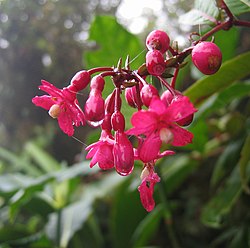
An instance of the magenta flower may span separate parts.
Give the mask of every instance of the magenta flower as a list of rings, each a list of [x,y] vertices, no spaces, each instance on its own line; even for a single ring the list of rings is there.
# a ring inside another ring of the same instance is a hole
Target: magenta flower
[[[168,106],[157,97],[153,98],[151,102],[148,110],[141,110],[135,113],[132,117],[131,122],[134,127],[127,131],[127,134],[141,136],[141,135],[145,136],[145,137],[139,146],[138,149],[139,156],[142,161],[146,163],[152,161],[157,158],[160,151],[160,148],[163,142],[171,144],[174,146],[183,146],[187,144],[192,142],[193,134],[186,130],[180,127],[176,122],[180,121],[196,111],[194,107],[187,97],[183,96],[174,101]]]
[[[149,212],[153,210],[155,206],[155,202],[153,196],[154,191],[154,187],[156,183],[160,182],[160,177],[154,171],[154,167],[152,164],[148,164],[144,169],[141,176],[142,181],[140,186],[138,188],[140,195],[141,202],[144,208]]]
[[[114,167],[114,160],[113,151],[114,141],[112,138],[110,133],[105,130],[103,130],[101,134],[101,136],[98,142],[92,144],[87,147],[86,150],[90,150],[89,151],[86,157],[87,159],[92,158],[90,165],[91,169],[97,162],[99,166],[99,167],[104,170],[110,169]]]
[[[43,108],[49,110],[49,114],[54,118],[57,118],[59,126],[63,132],[72,137],[74,131],[73,125],[77,127],[85,123],[85,119],[84,114],[79,106],[78,99],[77,101],[75,86],[72,85],[67,88],[59,89],[55,87],[55,86],[44,80],[42,80],[42,85],[38,88],[50,95],[36,96],[31,100],[35,105]]]

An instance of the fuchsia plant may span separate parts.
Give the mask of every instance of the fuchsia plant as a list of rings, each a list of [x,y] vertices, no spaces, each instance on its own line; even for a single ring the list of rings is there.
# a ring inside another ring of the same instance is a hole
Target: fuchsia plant
[[[182,51],[175,50],[170,45],[170,39],[164,31],[154,30],[146,37],[146,46],[148,50],[145,63],[136,70],[130,69],[128,57],[123,68],[121,58],[116,67],[100,67],[78,72],[72,79],[68,87],[59,89],[44,80],[39,88],[49,95],[33,97],[32,102],[36,105],[48,110],[51,117],[57,118],[59,126],[63,132],[70,136],[74,135],[74,128],[87,123],[92,126],[101,128],[101,135],[99,141],[90,145],[85,149],[89,152],[85,158],[90,159],[90,168],[97,164],[104,171],[114,167],[118,174],[127,177],[134,169],[134,160],[140,160],[143,164],[141,176],[141,184],[138,188],[143,207],[148,211],[152,211],[155,205],[153,194],[155,184],[161,181],[155,170],[155,164],[160,158],[175,154],[173,150],[164,150],[162,143],[174,146],[184,146],[192,142],[193,134],[183,128],[191,123],[196,109],[187,97],[175,89],[176,79],[186,57],[192,53],[192,60],[195,66],[204,74],[213,74],[219,70],[222,58],[219,48],[212,42],[205,42],[206,39],[219,30],[229,28],[233,25],[246,25],[243,23],[237,22],[230,13],[225,3],[221,0],[221,6],[228,14],[228,18],[196,41],[192,41],[192,45]],[[123,91],[128,105],[136,109],[131,119],[132,128],[127,131],[124,117],[121,110]],[[90,83],[89,96],[83,108],[79,104],[77,98],[78,92],[84,89]],[[111,77],[114,87],[113,92],[104,100],[102,93],[106,82],[105,77]],[[147,81],[148,76],[153,76],[165,87],[165,91],[161,92],[157,89],[163,87],[155,87]],[[136,146],[128,139],[132,134],[138,141]],[[172,77],[171,83],[166,80]],[[168,74],[173,71],[173,76]]]

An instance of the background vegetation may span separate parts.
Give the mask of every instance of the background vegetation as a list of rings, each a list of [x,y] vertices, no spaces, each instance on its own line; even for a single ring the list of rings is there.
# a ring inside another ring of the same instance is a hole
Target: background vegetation
[[[143,16],[148,20],[145,29],[138,35],[134,35],[124,28],[126,20],[118,16],[120,1],[9,0],[1,0],[0,5],[0,176],[0,248],[15,247],[74,247],[120,247],[250,247],[249,183],[250,119],[250,84],[249,80],[250,68],[250,48],[249,30],[245,28],[233,28],[229,31],[221,31],[215,35],[216,44],[221,48],[223,55],[223,65],[218,73],[209,77],[200,75],[190,63],[183,69],[178,80],[178,87],[188,95],[199,110],[189,129],[196,135],[193,144],[181,149],[176,149],[178,155],[162,160],[157,166],[163,182],[156,187],[155,195],[157,206],[151,213],[147,214],[141,205],[137,188],[140,182],[139,178],[141,165],[137,164],[134,174],[126,178],[120,177],[114,172],[102,172],[95,168],[89,169],[89,162],[84,159],[84,145],[62,134],[55,121],[50,119],[45,111],[38,109],[31,104],[31,100],[38,92],[37,87],[44,78],[61,88],[66,85],[75,72],[83,68],[116,64],[119,58],[128,54],[133,58],[143,51],[145,35],[152,29],[161,27],[170,33],[172,39],[184,33],[186,29],[204,31],[211,28],[208,22],[200,16],[188,11],[192,6],[208,14],[216,15],[216,8],[213,1],[162,1],[161,15],[145,11]],[[226,0],[234,14],[245,20],[249,18],[249,1]],[[87,144],[97,139],[96,131],[85,127],[77,130],[76,137]],[[144,55],[140,54],[131,66],[135,67],[144,62]],[[178,22],[170,7],[174,8],[183,14]],[[200,24],[189,29],[185,24]],[[187,30],[183,40],[189,41]],[[131,114],[131,109],[126,109],[127,116]],[[87,96],[82,96],[81,102],[85,101]],[[188,3],[192,3],[187,11]]]

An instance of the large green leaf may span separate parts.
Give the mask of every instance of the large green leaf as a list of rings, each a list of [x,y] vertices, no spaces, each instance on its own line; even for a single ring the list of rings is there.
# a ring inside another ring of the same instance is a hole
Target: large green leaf
[[[144,49],[139,40],[136,36],[130,33],[122,26],[118,23],[114,17],[108,16],[96,16],[91,26],[89,35],[89,39],[97,43],[97,47],[96,51],[92,51],[84,53],[88,69],[89,68],[103,66],[115,66],[120,58],[122,58],[124,62],[128,54],[131,58],[133,58],[143,51]],[[133,62],[131,66],[139,66],[142,62],[143,56],[140,56]]]
[[[160,221],[163,217],[163,205],[160,204],[142,220],[136,229],[132,237],[132,241],[133,245],[134,248],[138,247],[142,247],[148,244],[148,243],[152,237],[156,232],[160,223]]]
[[[250,95],[250,82],[239,82],[230,86],[222,91],[218,93],[216,93],[205,101],[204,102],[200,107],[198,112],[196,113],[196,117],[199,118],[203,118],[208,115],[226,106],[231,102],[236,99],[242,98]]]
[[[214,0],[205,0],[207,1],[200,0],[196,0],[195,3],[194,8],[192,9],[188,12],[181,16],[180,15],[179,22],[182,23],[192,25],[209,24],[213,24],[219,15],[219,9],[217,8],[216,1]],[[227,5],[234,15],[239,15],[243,13],[249,12],[250,10],[249,0],[225,0],[225,1]]]
[[[216,74],[209,76],[205,76],[196,82],[183,93],[188,96],[192,102],[196,105],[204,101],[208,97],[214,93],[220,91],[224,88],[230,86],[234,82],[249,75],[250,75],[250,52],[247,52],[236,57],[230,60],[223,63],[220,69]]]
[[[242,186],[240,176],[239,167],[236,167],[226,182],[218,191],[214,196],[208,203],[204,208],[202,212],[201,219],[204,224],[211,227],[218,228],[222,226],[223,225],[225,216],[228,214],[238,199],[242,191]],[[249,166],[249,161],[248,164]],[[249,174],[249,169],[248,172]]]
[[[238,0],[240,1],[232,0],[225,0],[225,2],[234,15],[239,15],[250,11],[250,1],[248,0]]]
[[[249,161],[250,161],[250,135],[248,135],[243,146],[241,153],[241,157],[239,163],[240,169],[240,173],[243,186],[245,190],[249,193],[250,193],[250,190],[248,184],[247,166]]]
[[[214,23],[217,18],[219,14],[219,11],[216,5],[214,0],[205,0],[207,1],[200,0],[196,0],[195,3],[194,8],[185,14],[180,16],[179,21],[181,23],[192,25],[205,24],[210,24]]]

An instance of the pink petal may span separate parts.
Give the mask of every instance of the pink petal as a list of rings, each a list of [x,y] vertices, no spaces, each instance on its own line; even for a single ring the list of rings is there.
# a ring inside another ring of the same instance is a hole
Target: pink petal
[[[145,135],[151,132],[156,129],[157,123],[157,117],[158,117],[155,113],[143,110],[142,110],[138,112],[134,113],[131,119],[131,122],[134,127],[126,132],[127,134],[132,135],[145,134]]]
[[[39,86],[39,89],[44,91],[45,92],[54,97],[58,97],[62,98],[65,96],[62,94],[62,90],[59,89],[52,84],[44,80],[40,81],[43,83],[41,84],[43,85]]]
[[[51,106],[55,104],[56,102],[52,100],[51,96],[45,95],[43,96],[36,96],[32,99],[32,103],[36,105],[37,106],[41,107],[47,110],[48,110],[52,107]]]
[[[72,121],[69,114],[66,111],[62,110],[62,112],[60,114],[58,118],[58,122],[59,126],[63,132],[67,134],[68,136],[72,136],[74,134],[74,130],[73,126]]]
[[[139,157],[144,163],[147,163],[156,159],[157,159],[158,155],[160,151],[160,146],[161,148],[162,141],[161,141],[158,133],[151,133],[140,145],[138,149]]]
[[[149,175],[148,177],[144,178],[141,184],[138,188],[138,190],[140,193],[140,197],[143,207],[149,212],[153,210],[155,206],[155,202],[153,196],[155,183],[159,182],[160,180],[159,176],[155,173],[152,174],[154,175]]]
[[[177,146],[184,146],[190,143],[192,143],[193,135],[192,133],[176,125],[173,125],[171,128],[171,130],[173,134],[174,138],[172,144],[172,145]]]
[[[172,122],[175,122],[184,118],[192,114],[197,111],[194,107],[192,103],[190,101],[188,97],[184,96],[178,98],[170,104],[166,111],[164,115],[165,120],[166,118]]]
[[[112,151],[113,146],[105,144],[101,145],[98,152],[98,163],[100,168],[104,170],[110,169],[114,167],[114,162],[113,149]]]
[[[165,112],[167,108],[166,109],[166,104],[161,100],[158,98],[156,97],[152,99],[150,103],[149,110],[152,111],[153,111],[159,115],[161,115]]]

